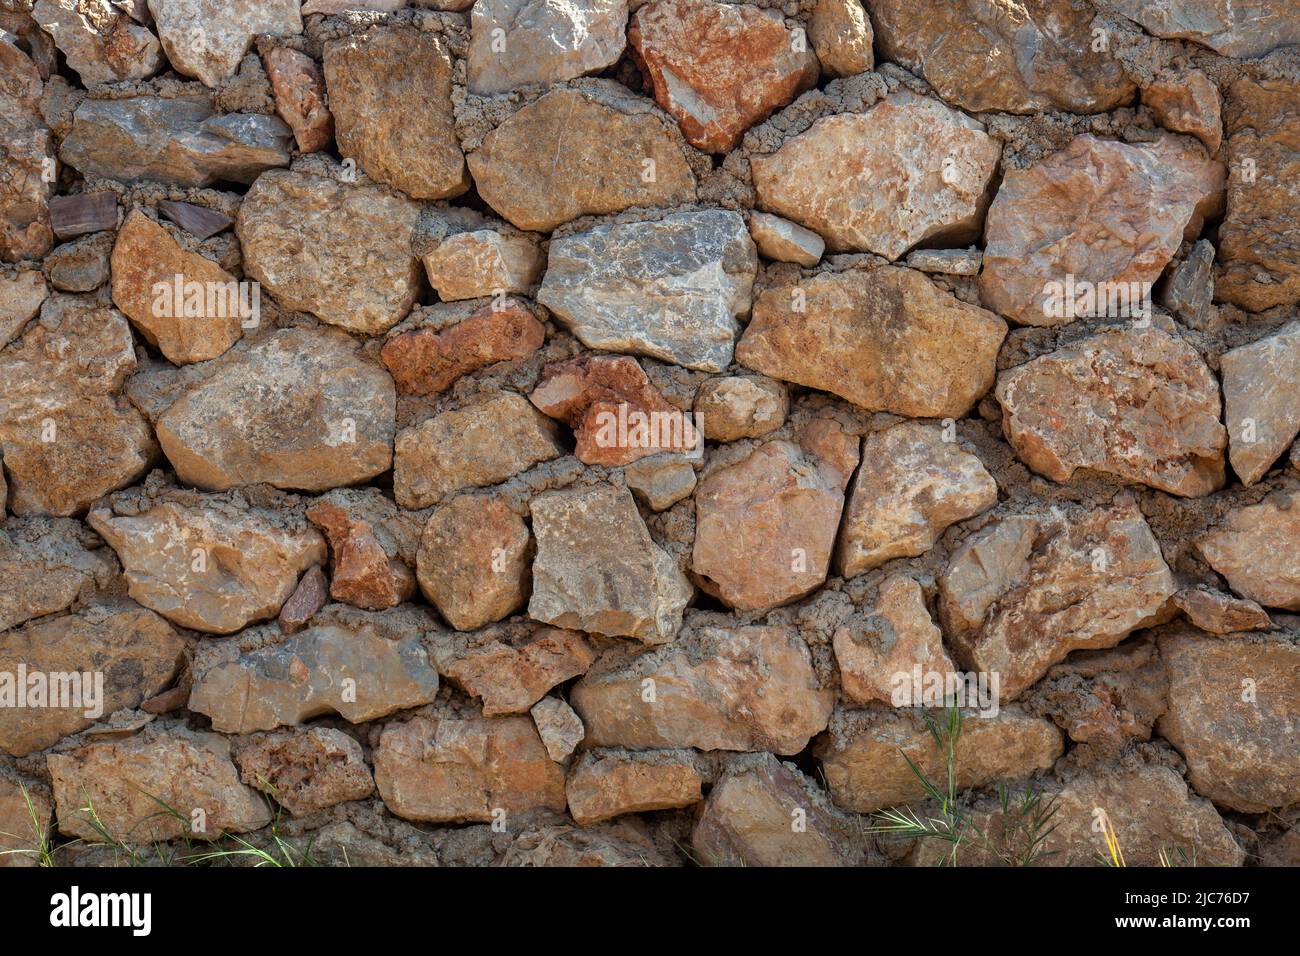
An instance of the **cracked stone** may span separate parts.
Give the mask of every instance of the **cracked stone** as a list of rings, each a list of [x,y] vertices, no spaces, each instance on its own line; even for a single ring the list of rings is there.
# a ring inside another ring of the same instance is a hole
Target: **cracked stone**
[[[571,0],[565,3],[552,3],[545,0],[477,0],[470,11],[471,37],[467,57],[468,89],[473,94],[495,94],[530,85],[548,86],[566,80],[600,72],[618,61],[626,45],[627,0]]]
[[[347,801],[364,799],[374,792],[374,783],[360,744],[342,731],[321,727],[313,727],[301,732],[283,731],[267,734],[258,734],[233,741],[233,757],[240,770],[240,777],[243,783],[269,794],[294,816],[305,816]]]
[[[566,783],[566,792],[570,814],[579,825],[588,826],[626,814],[691,806],[701,801],[703,780],[688,751],[651,752],[646,755],[617,751],[593,751],[585,754],[570,770]]]
[[[1226,578],[1233,591],[1266,607],[1300,611],[1300,550],[1294,545],[1300,535],[1300,510],[1295,503],[1300,488],[1289,482],[1258,503],[1232,509],[1218,527],[1196,541],[1196,547],[1210,566]]]
[[[585,734],[585,729],[579,717],[566,702],[556,697],[545,697],[531,708],[530,712],[538,732],[551,759],[559,764],[565,761],[581,743]]]
[[[282,36],[300,34],[303,28],[299,0],[147,0],[160,41],[170,63],[178,73],[199,79],[208,87],[216,87],[234,75],[256,36],[263,35]]]
[[[1244,485],[1250,485],[1259,480],[1282,455],[1300,433],[1300,405],[1295,396],[1300,377],[1300,321],[1293,321],[1266,337],[1224,353],[1220,359],[1224,398],[1224,416],[1228,433],[1230,462]]]

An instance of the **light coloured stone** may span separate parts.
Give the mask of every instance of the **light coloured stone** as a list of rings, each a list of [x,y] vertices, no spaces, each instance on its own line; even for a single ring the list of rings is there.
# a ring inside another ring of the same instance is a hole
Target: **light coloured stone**
[[[37,0],[32,9],[32,17],[51,38],[65,56],[69,67],[76,71],[83,84],[88,87],[96,84],[138,80],[151,76],[163,63],[159,42],[152,32],[113,9],[108,0]]]
[[[1251,485],[1261,478],[1300,434],[1300,398],[1296,395],[1300,380],[1300,321],[1293,321],[1268,336],[1224,353],[1220,359],[1224,398],[1224,414],[1229,440],[1229,454],[1233,469],[1244,485]]]
[[[293,131],[300,152],[305,154],[323,149],[334,140],[334,121],[328,105],[324,74],[320,66],[308,55],[290,47],[274,47],[264,57],[265,68],[275,99],[277,111]]]
[[[43,88],[41,73],[33,61],[6,34],[0,40],[0,259],[9,262],[40,258],[53,246],[55,235],[52,228],[48,204],[57,170],[54,154],[54,140],[43,118],[40,107]]]
[[[71,519],[31,518],[0,522],[0,579],[7,585],[0,593],[0,632],[36,618],[62,611],[83,595],[88,597],[94,589],[108,587],[117,570],[109,552],[92,544],[83,525]]]
[[[666,751],[641,754],[622,751],[593,751],[583,755],[570,771],[566,781],[566,793],[570,815],[582,826],[589,826],[625,814],[691,806],[702,799],[702,778],[688,751]]]
[[[1178,592],[1173,599],[1174,603],[1197,628],[1215,634],[1224,635],[1253,630],[1266,630],[1272,628],[1272,622],[1267,612],[1256,602],[1231,596],[1210,588],[1190,588]]]
[[[299,0],[147,0],[163,48],[173,68],[183,75],[197,78],[210,87],[216,87],[234,75],[256,35],[291,35],[303,32]]]
[[[1300,538],[1300,509],[1297,505],[1300,489],[1294,482],[1287,482],[1257,504],[1240,506],[1231,510],[1220,524],[1196,542],[1196,548],[1210,565],[1226,578],[1233,591],[1264,606],[1300,612],[1300,548],[1295,544]]]
[[[817,233],[777,216],[753,210],[749,218],[749,230],[760,254],[769,259],[781,262],[790,262],[809,267],[817,265],[825,249],[825,242]]]
[[[654,511],[661,512],[690,496],[698,482],[691,462],[674,455],[657,455],[627,465],[624,470],[624,477],[628,488],[638,500]]]
[[[468,90],[475,94],[493,94],[531,85],[547,86],[561,81],[599,72],[617,61],[626,46],[627,0],[571,0],[562,4],[540,0],[476,0],[470,12],[471,38],[467,58]]]
[[[709,440],[724,442],[759,437],[781,427],[784,423],[789,404],[788,391],[780,383],[761,376],[729,376],[707,380],[696,393],[694,405],[698,426],[702,428]]]
[[[872,70],[874,64],[873,40],[874,36],[872,25],[860,0],[818,0],[809,23],[807,34],[824,72],[833,76],[847,76]]]
[[[582,741],[585,731],[581,720],[569,705],[560,698],[547,696],[531,708],[530,713],[548,754],[552,760],[561,763],[567,759]]]
[[[978,275],[982,267],[983,253],[977,248],[972,247],[968,249],[917,249],[910,253],[906,260],[906,265],[916,270],[933,274],[968,276]]]
[[[1223,56],[1241,58],[1257,58],[1279,46],[1300,43],[1300,12],[1287,0],[1112,0],[1111,6],[1142,25],[1150,33],[1166,39],[1188,39],[1209,47]]]
[[[22,331],[24,327],[39,311],[49,292],[44,276],[40,271],[33,269],[21,269],[10,275],[0,275],[0,348],[4,347]]]
[[[538,626],[526,638],[510,642],[495,640],[483,644],[458,646],[460,642],[438,642],[435,646],[435,659],[439,670],[470,696],[481,698],[484,717],[527,712],[554,687],[586,672],[596,657],[594,650],[581,632]]]
[[[448,301],[529,291],[541,274],[544,262],[540,250],[534,242],[526,238],[505,236],[491,228],[458,233],[445,239],[433,250],[421,258],[430,283],[443,301]]]
[[[1180,71],[1167,71],[1159,75],[1142,90],[1142,100],[1152,111],[1159,123],[1171,131],[1191,134],[1201,140],[1211,154],[1217,153],[1222,141],[1221,99],[1217,86],[1200,70],[1189,69]]]

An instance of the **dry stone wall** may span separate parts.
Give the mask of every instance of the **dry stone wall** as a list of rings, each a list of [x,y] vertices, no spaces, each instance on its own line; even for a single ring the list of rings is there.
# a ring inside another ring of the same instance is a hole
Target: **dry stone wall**
[[[873,833],[880,811],[925,800],[910,763],[936,780],[948,772],[927,720],[964,714],[952,769],[987,840],[957,862],[1008,863],[1021,820],[1009,819],[993,788],[1054,801],[1059,815],[1040,862],[1096,865],[1112,833],[1131,863],[1296,864],[1300,851],[1300,10],[1291,0],[742,0],[230,0],[0,0],[0,851],[0,864],[184,861],[234,834],[301,862],[400,865],[922,865],[951,859],[944,846]]]

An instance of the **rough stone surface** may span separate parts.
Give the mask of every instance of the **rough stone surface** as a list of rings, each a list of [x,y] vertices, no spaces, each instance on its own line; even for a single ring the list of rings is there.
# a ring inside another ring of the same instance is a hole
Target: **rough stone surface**
[[[862,449],[862,464],[854,478],[836,553],[836,567],[844,577],[853,577],[893,559],[923,554],[930,549],[949,525],[985,511],[998,502],[998,486],[978,457],[946,438],[944,430],[919,423],[905,422],[866,437]]]
[[[628,488],[640,503],[657,512],[663,511],[692,494],[697,484],[695,472],[690,462],[674,455],[660,455],[637,461],[625,467],[624,476]]]
[[[621,664],[600,662],[570,690],[569,699],[586,725],[588,747],[619,746],[637,749],[692,747],[703,750],[764,750],[783,755],[799,753],[826,726],[833,705],[833,692],[819,687],[807,646],[792,630],[779,626],[730,629],[707,628],[700,631],[689,646],[678,642]]]
[[[1258,503],[1232,509],[1221,524],[1197,541],[1197,548],[1208,563],[1226,578],[1233,591],[1266,607],[1300,610],[1300,548],[1295,547],[1300,530],[1300,511],[1295,504],[1300,487],[1290,483]]]
[[[871,70],[874,65],[873,43],[874,37],[872,24],[859,0],[818,0],[808,27],[808,37],[824,72],[833,76],[847,76]]]
[[[1167,279],[1158,296],[1159,303],[1188,326],[1197,329],[1209,329],[1217,318],[1217,309],[1213,302],[1215,288],[1214,275],[1215,246],[1203,238],[1197,242],[1187,254],[1170,265]]]
[[[1246,631],[1272,628],[1272,622],[1267,612],[1256,602],[1233,597],[1212,589],[1193,588],[1180,591],[1173,598],[1175,604],[1197,628],[1214,634],[1225,635]]]
[[[585,730],[580,718],[566,702],[556,697],[545,697],[529,710],[549,757],[558,763],[566,760],[582,742]]]
[[[94,588],[108,586],[116,570],[111,554],[88,543],[84,528],[72,519],[13,519],[0,525],[0,579],[7,585],[0,595],[0,633],[36,617],[55,613],[68,607],[84,593],[88,595]]]
[[[566,780],[566,792],[570,814],[579,825],[589,826],[624,814],[691,806],[702,799],[702,778],[686,751],[665,751],[659,760],[653,751],[646,757],[623,751],[593,751],[586,754],[572,768]]]
[[[1229,439],[1229,456],[1234,470],[1244,485],[1251,485],[1261,478],[1300,434],[1300,397],[1296,394],[1300,383],[1300,320],[1288,324],[1273,334],[1225,353],[1220,359],[1224,398],[1224,413]]]
[[[586,672],[597,655],[581,632],[540,626],[522,643],[509,644],[498,641],[450,652],[445,659],[440,651],[439,669],[466,693],[481,699],[483,715],[488,717],[527,712],[554,687]]]
[[[789,406],[788,391],[780,383],[761,376],[729,376],[708,380],[696,393],[694,409],[706,438],[713,441],[728,442],[744,438],[756,438],[780,428],[784,423]]]
[[[1201,140],[1211,154],[1217,153],[1222,141],[1221,99],[1218,88],[1201,70],[1190,69],[1182,71],[1168,71],[1159,75],[1142,90],[1142,102],[1153,111],[1158,122],[1171,131],[1191,134]]]
[[[649,645],[671,641],[680,626],[683,609],[692,596],[692,588],[672,557],[652,540],[629,492],[606,484],[552,492],[537,496],[531,503],[532,525],[538,548],[533,565],[533,589],[528,608],[529,617],[549,624],[612,636],[633,637]]]
[[[105,284],[110,278],[110,256],[114,243],[112,234],[105,232],[79,238],[57,247],[48,254],[44,263],[44,270],[51,286],[58,290],[68,292],[91,292]]]
[[[964,244],[979,237],[991,179],[999,162],[1000,147],[980,123],[933,99],[900,89],[862,114],[839,114],[818,119],[810,129],[789,140],[773,155],[754,158],[751,163],[759,207],[820,233],[831,252],[869,251],[893,260],[923,240],[932,244]]]
[[[54,240],[48,204],[53,177],[56,172],[53,139],[39,109],[43,86],[41,74],[33,60],[7,39],[0,39],[0,259],[9,262],[41,257],[52,247]]]
[[[329,595],[329,583],[319,565],[311,568],[304,574],[290,598],[282,605],[278,618],[281,631],[286,634],[292,634],[300,631],[325,604]]]
[[[197,78],[210,87],[216,87],[235,73],[257,35],[293,35],[302,31],[299,0],[147,0],[163,48],[173,68],[183,75]]]
[[[760,253],[768,259],[783,262],[790,262],[809,267],[817,265],[825,249],[825,242],[817,233],[775,215],[754,211],[749,218],[750,233]]]
[[[301,732],[284,731],[268,734],[258,734],[238,740],[233,746],[233,757],[239,768],[241,782],[269,794],[294,816],[307,815],[347,801],[363,799],[374,792],[374,783],[360,744],[342,731],[320,727],[313,727]]]
[[[37,315],[49,292],[44,276],[37,270],[23,269],[10,276],[0,276],[0,349],[17,336],[28,322]]]
[[[32,18],[49,35],[86,86],[143,79],[157,71],[163,62],[158,38],[148,29],[135,23],[127,16],[113,9],[108,0],[38,0],[32,7]]]
[[[486,229],[459,233],[445,239],[433,250],[421,258],[430,283],[444,302],[508,293],[528,292],[542,273],[543,258],[536,244],[527,238],[506,236],[494,230]]]
[[[396,553],[397,549],[392,543],[387,548],[370,521],[349,514],[347,510],[327,498],[317,502],[308,509],[307,516],[327,537],[333,559],[330,594],[334,599],[365,609],[380,610],[395,606],[414,595],[416,588],[416,576]]]
[[[324,74],[320,66],[310,56],[289,47],[275,47],[265,56],[265,68],[274,94],[277,112],[292,130],[300,152],[305,154],[323,149],[334,140],[334,121],[328,105]]]
[[[41,865],[38,850],[43,838],[49,836],[55,807],[47,787],[29,780],[0,775],[0,867],[33,867]]]
[[[467,58],[468,89],[475,94],[494,94],[530,85],[548,85],[601,71],[618,60],[626,45],[627,0],[574,0],[560,4],[541,0],[477,0],[470,11],[471,39]]]
[[[1281,45],[1300,43],[1300,12],[1285,0],[1164,0],[1154,3],[1147,0],[1112,0],[1111,5],[1119,12],[1133,19],[1156,36],[1172,39],[1187,39],[1204,45],[1225,56],[1250,58],[1260,56]]]
[[[589,348],[646,355],[699,370],[722,372],[732,360],[738,320],[748,315],[758,255],[741,216],[719,209],[676,213],[657,221],[602,225],[585,232],[552,241],[538,299]]]
[[[994,382],[997,351],[1006,333],[1006,324],[994,314],[956,299],[919,272],[897,267],[883,267],[875,270],[822,273],[794,284],[767,288],[755,298],[753,317],[736,349],[737,362],[771,377],[830,392],[864,408],[920,417],[963,417]]]

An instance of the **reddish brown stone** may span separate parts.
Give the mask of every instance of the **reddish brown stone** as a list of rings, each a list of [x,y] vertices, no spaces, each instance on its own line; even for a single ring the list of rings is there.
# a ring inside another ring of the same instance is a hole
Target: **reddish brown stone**
[[[641,755],[616,751],[587,753],[575,766],[566,780],[566,792],[571,816],[581,825],[591,825],[623,814],[689,806],[701,800],[702,777],[686,751],[660,751]]]
[[[288,47],[276,47],[265,58],[266,71],[274,93],[277,110],[293,131],[300,151],[305,154],[327,147],[333,138],[334,131],[333,118],[326,104],[324,77],[320,67],[310,56]]]
[[[1204,143],[1211,154],[1217,153],[1222,141],[1221,98],[1216,85],[1200,70],[1191,69],[1183,71],[1168,71],[1159,75],[1142,92],[1142,102],[1151,109],[1159,123],[1169,130],[1194,135]]]
[[[1205,588],[1194,588],[1180,591],[1173,598],[1174,603],[1197,628],[1215,634],[1224,635],[1253,630],[1265,630],[1272,627],[1272,622],[1267,612],[1255,601],[1231,596],[1219,591]]]
[[[79,236],[117,227],[118,201],[116,193],[102,191],[91,193],[84,193],[68,196],[51,197],[49,204],[51,226],[56,236],[63,241]]]
[[[483,306],[461,322],[445,330],[419,329],[399,334],[389,339],[383,346],[380,357],[393,376],[399,394],[426,395],[444,391],[463,375],[497,362],[521,359],[535,352],[545,341],[545,329],[521,301],[506,298],[501,306],[495,304]]]
[[[325,576],[319,565],[314,565],[303,576],[294,592],[281,608],[278,620],[283,633],[292,634],[302,629],[320,609],[326,603],[329,585]]]
[[[329,540],[334,562],[330,593],[333,598],[359,607],[376,610],[392,607],[413,596],[416,588],[415,576],[400,559],[390,556],[376,537],[370,522],[351,518],[345,510],[330,502],[319,501],[307,511],[308,518],[322,530]]]
[[[482,699],[483,713],[486,717],[526,712],[554,686],[586,672],[595,658],[595,653],[581,632],[543,626],[536,630],[527,644],[517,647],[497,641],[469,650],[450,662],[440,662],[439,669],[467,693]]]

